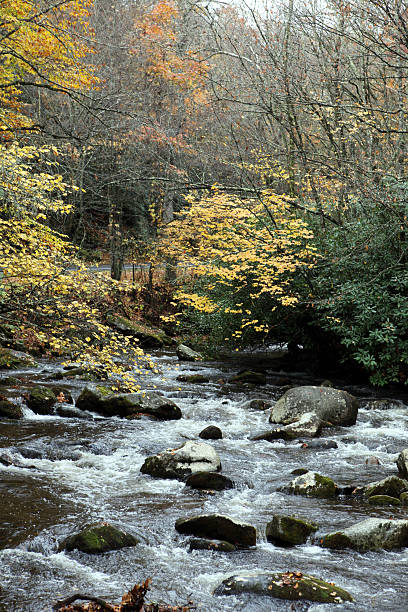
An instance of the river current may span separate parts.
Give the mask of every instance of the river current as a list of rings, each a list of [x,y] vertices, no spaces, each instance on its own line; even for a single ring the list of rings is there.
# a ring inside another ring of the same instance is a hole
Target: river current
[[[268,429],[268,413],[245,406],[251,398],[273,398],[277,388],[269,385],[256,389],[227,389],[222,383],[240,369],[227,364],[178,364],[173,354],[156,355],[161,374],[150,374],[145,388],[156,388],[179,405],[183,413],[182,420],[160,422],[147,419],[132,421],[116,418],[83,419],[36,415],[26,408],[23,421],[0,421],[0,450],[18,458],[17,465],[0,465],[1,498],[0,503],[0,612],[50,612],[53,602],[78,592],[95,595],[114,603],[135,584],[152,577],[152,585],[147,600],[181,605],[192,599],[201,612],[267,612],[297,610],[404,612],[408,609],[408,591],[405,583],[408,570],[408,550],[360,554],[352,551],[332,552],[312,543],[283,549],[265,541],[265,526],[275,513],[293,514],[319,523],[317,535],[343,528],[368,517],[407,518],[407,508],[373,507],[353,499],[320,500],[285,494],[278,489],[294,478],[291,471],[302,466],[331,477],[340,485],[363,485],[397,473],[395,462],[399,452],[408,446],[408,408],[397,402],[386,410],[360,408],[356,426],[324,430],[322,437],[337,441],[338,448],[326,450],[303,449],[298,441],[250,441],[251,437]],[[141,475],[139,470],[146,457],[196,439],[201,430],[212,423],[224,432],[221,440],[208,441],[220,455],[223,474],[235,480],[235,488],[211,495],[187,488],[182,482]],[[335,583],[351,592],[356,602],[334,605],[301,605],[255,596],[212,596],[214,589],[224,578],[243,570],[301,571]],[[203,513],[221,513],[256,526],[258,532],[256,548],[227,554],[207,551],[188,551],[187,538],[174,531],[175,519]],[[141,542],[135,547],[94,556],[79,552],[58,552],[59,542],[85,525],[105,520],[136,536]],[[49,379],[59,367],[44,363],[44,372],[17,372],[40,384],[52,384]],[[178,374],[201,373],[211,381],[200,385],[177,382]],[[75,398],[85,383],[77,381],[69,385]],[[380,465],[366,465],[365,460],[373,455],[379,459]]]

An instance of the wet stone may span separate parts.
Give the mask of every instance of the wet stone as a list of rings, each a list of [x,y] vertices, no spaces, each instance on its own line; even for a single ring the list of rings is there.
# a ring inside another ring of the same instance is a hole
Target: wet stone
[[[228,542],[220,540],[210,540],[202,538],[192,538],[189,543],[189,550],[207,550],[217,552],[233,552],[237,550],[236,546]]]
[[[316,472],[308,471],[308,472],[295,478],[288,486],[283,488],[283,491],[296,495],[301,495],[320,498],[333,498],[337,496],[338,492],[338,488],[336,484],[333,480]]]
[[[196,489],[207,490],[214,490],[219,491],[233,488],[233,481],[229,478],[219,473],[215,472],[199,472],[189,476],[186,481],[186,486]]]
[[[222,439],[223,436],[220,428],[216,426],[212,425],[210,425],[204,429],[199,433],[199,437],[202,439],[213,440]]]
[[[0,418],[6,418],[13,419],[17,420],[23,418],[23,413],[22,409],[19,405],[7,400],[0,400]]]
[[[203,538],[224,540],[240,547],[248,547],[256,545],[256,529],[251,525],[240,522],[223,515],[212,514],[210,515],[201,515],[193,517],[178,519],[175,524],[175,528],[177,532],[185,535],[192,535]]]
[[[401,500],[397,498],[386,495],[374,495],[369,497],[368,502],[370,505],[385,506],[401,506],[402,504]]]
[[[234,383],[258,385],[266,385],[266,375],[262,372],[253,371],[249,370],[246,370],[241,372],[229,379],[229,383]]]
[[[44,415],[49,415],[53,413],[53,408],[57,400],[55,395],[51,388],[40,386],[31,390],[28,397],[26,401],[27,405],[31,410],[37,414]]]
[[[327,548],[340,550],[345,549],[352,549],[361,552],[375,551],[383,549],[388,550],[398,549],[408,546],[408,520],[393,520],[373,518],[369,518],[341,531],[326,534],[320,541],[322,547]]]
[[[310,522],[302,518],[297,518],[292,516],[274,515],[271,521],[266,525],[266,537],[268,541],[279,546],[292,546],[305,543],[310,535],[318,529],[318,525]]]
[[[66,550],[71,551],[76,549],[89,554],[98,554],[106,552],[136,545],[138,541],[133,535],[123,532],[107,523],[92,525],[78,533],[67,538],[60,544],[59,551]]]

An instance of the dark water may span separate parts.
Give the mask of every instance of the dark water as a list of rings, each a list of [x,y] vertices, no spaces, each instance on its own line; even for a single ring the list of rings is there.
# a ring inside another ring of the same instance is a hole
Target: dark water
[[[153,578],[149,600],[181,604],[192,598],[200,611],[291,611],[291,603],[255,597],[212,597],[213,590],[223,579],[241,570],[302,571],[336,583],[353,594],[356,603],[320,606],[311,605],[309,609],[391,612],[408,610],[407,574],[408,551],[368,553],[333,552],[308,544],[285,550],[266,542],[263,530],[275,512],[300,515],[320,524],[320,534],[344,527],[370,516],[406,518],[406,508],[375,508],[345,499],[326,501],[286,495],[276,489],[292,480],[291,470],[302,466],[332,477],[339,484],[364,484],[396,473],[395,460],[399,452],[408,446],[408,409],[402,405],[386,410],[360,410],[357,424],[350,428],[336,428],[324,434],[338,442],[337,450],[303,450],[297,442],[252,442],[248,438],[268,428],[268,414],[242,407],[251,397],[272,397],[274,388],[226,393],[218,381],[233,374],[222,366],[199,364],[177,366],[173,355],[157,357],[163,375],[150,378],[148,387],[157,386],[183,409],[183,420],[162,422],[96,418],[88,421],[56,417],[40,417],[27,410],[25,420],[0,422],[0,448],[16,459],[19,466],[0,466],[0,558],[1,578],[0,610],[7,612],[30,612],[49,611],[54,601],[76,592],[89,593],[116,602],[134,583]],[[139,471],[145,457],[193,439],[209,423],[220,426],[225,438],[211,442],[221,457],[223,472],[237,482],[237,487],[212,496],[187,489],[182,482],[142,476]],[[200,551],[188,552],[187,539],[175,532],[174,523],[178,517],[203,513],[222,513],[257,526],[258,540],[256,549],[227,554]],[[57,553],[59,541],[88,523],[105,520],[139,537],[140,545],[96,557],[77,552]],[[212,381],[203,385],[191,385],[175,381],[180,371],[205,373]],[[365,458],[375,455],[382,465],[365,466]],[[74,395],[78,395],[82,383],[75,383]]]

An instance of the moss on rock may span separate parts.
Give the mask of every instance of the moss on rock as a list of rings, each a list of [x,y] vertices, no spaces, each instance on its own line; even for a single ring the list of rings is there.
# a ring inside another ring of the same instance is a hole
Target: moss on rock
[[[338,487],[332,479],[315,472],[309,471],[294,479],[284,490],[292,494],[321,498],[334,498],[338,493]]]
[[[117,550],[122,548],[136,545],[138,541],[135,537],[118,529],[107,523],[100,523],[102,524],[91,525],[79,533],[71,536],[64,540],[60,545],[59,550],[64,550],[71,551],[76,549],[89,554],[98,554],[113,550]]]
[[[387,505],[396,506],[402,506],[401,499],[386,495],[374,495],[369,497],[368,502],[371,505],[379,505],[383,506]]]
[[[19,419],[23,418],[23,414],[22,410],[20,406],[11,402],[7,400],[0,400],[0,417],[4,417],[12,419]]]
[[[30,409],[37,414],[46,415],[53,413],[53,407],[57,400],[57,399],[52,389],[45,387],[40,386],[31,390],[27,399],[27,404]]]
[[[318,525],[308,522],[307,520],[290,516],[274,515],[272,521],[269,522],[266,527],[266,534],[267,540],[277,545],[286,546],[291,546],[305,543],[308,537],[318,529]]]

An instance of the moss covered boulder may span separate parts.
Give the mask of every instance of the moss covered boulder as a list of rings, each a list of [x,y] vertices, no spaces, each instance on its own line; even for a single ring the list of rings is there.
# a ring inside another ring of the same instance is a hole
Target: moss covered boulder
[[[23,418],[23,411],[19,405],[7,400],[0,400],[0,418],[20,419]]]
[[[133,535],[123,532],[107,523],[100,523],[88,527],[76,534],[70,536],[61,543],[59,550],[64,550],[71,551],[76,549],[89,554],[98,554],[106,552],[136,545],[138,541]]]
[[[368,502],[370,505],[383,506],[401,506],[402,504],[401,500],[398,498],[393,497],[386,495],[373,495],[368,498]]]
[[[150,327],[140,322],[135,322],[118,315],[109,315],[107,318],[107,323],[114,329],[124,335],[131,336],[137,339],[141,347],[146,348],[160,348],[164,346],[169,346],[173,344],[173,340],[165,334],[165,332],[157,328]]]
[[[310,535],[318,529],[318,525],[307,521],[307,520],[290,516],[274,515],[271,521],[266,525],[266,537],[268,541],[280,546],[292,546],[305,543]]]
[[[17,351],[10,349],[0,347],[0,370],[9,370],[32,367],[37,367],[36,363],[31,356],[23,352]]]
[[[219,456],[211,445],[202,442],[188,441],[179,448],[167,450],[157,455],[147,457],[141,468],[141,473],[160,478],[177,479],[184,480],[192,474],[200,472],[217,472],[221,470],[221,464]]]
[[[256,385],[266,385],[266,377],[265,373],[256,371],[249,370],[245,370],[230,378],[229,382],[234,383],[244,384],[244,383]]]
[[[243,573],[232,576],[222,582],[214,591],[214,595],[239,595],[245,593],[251,593],[286,600],[304,600],[322,603],[329,603],[333,604],[353,601],[353,597],[348,592],[333,583],[329,583],[312,576],[295,571],[293,572],[261,572]]]
[[[398,549],[408,546],[408,520],[396,520],[373,518],[369,518],[341,531],[326,534],[320,541],[322,547],[338,550],[347,549],[352,549],[361,552],[375,551],[383,549],[388,550]]]
[[[48,415],[53,413],[53,408],[58,399],[51,388],[40,386],[30,390],[29,394],[26,401],[27,405],[31,410],[37,414],[44,415]]]
[[[347,426],[356,424],[358,409],[358,403],[356,399],[345,391],[325,387],[311,386],[302,386],[290,389],[276,402],[271,411],[270,422],[288,425],[298,421],[301,416],[307,413],[314,413],[320,420],[326,424],[335,425],[343,425]]]
[[[366,497],[379,496],[387,496],[391,497],[398,498],[403,492],[408,491],[408,481],[404,479],[399,478],[396,476],[390,476],[382,480],[369,484],[364,487],[364,494]]]
[[[191,383],[198,384],[207,383],[209,382],[209,378],[203,375],[199,374],[194,374],[192,375],[181,375],[177,376],[177,381]]]
[[[325,498],[333,498],[337,496],[338,492],[338,487],[334,481],[330,478],[313,471],[309,471],[304,474],[300,475],[290,482],[288,486],[283,488],[285,492],[296,495],[302,495],[310,497]]]
[[[172,401],[155,392],[137,393],[114,393],[110,388],[100,385],[95,386],[88,386],[82,391],[76,402],[76,406],[81,410],[85,410],[98,413],[108,417],[113,416],[127,417],[136,414],[145,414],[161,420],[173,420],[180,419],[182,415],[180,408]]]
[[[214,514],[177,519],[175,526],[176,532],[186,535],[192,535],[204,538],[224,540],[240,547],[248,547],[256,545],[256,529],[251,525],[237,521],[227,516]]]

